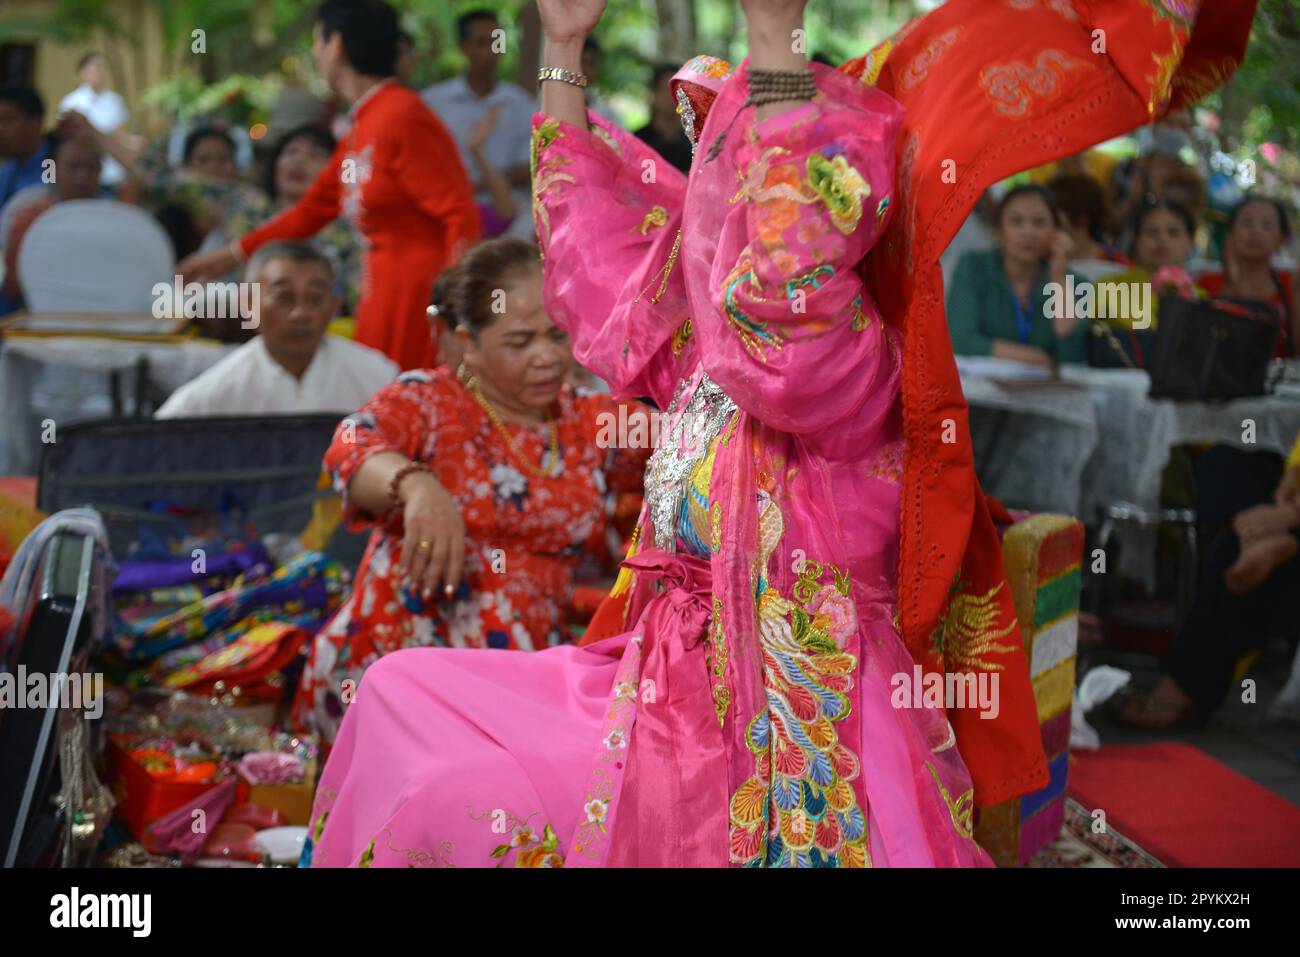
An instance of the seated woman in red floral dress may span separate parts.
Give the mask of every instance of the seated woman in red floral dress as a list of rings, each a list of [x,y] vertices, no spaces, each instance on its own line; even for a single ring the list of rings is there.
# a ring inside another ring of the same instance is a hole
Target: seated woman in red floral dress
[[[623,490],[639,490],[648,449],[603,448],[597,437],[619,418],[619,405],[607,396],[575,395],[565,383],[572,359],[567,335],[551,323],[542,303],[542,275],[535,245],[504,238],[479,245],[443,276],[434,297],[438,312],[462,339],[466,350],[460,368],[406,372],[340,425],[324,461],[344,499],[345,519],[351,528],[376,527],[347,602],[314,641],[295,703],[294,725],[332,739],[364,669],[384,654],[401,649],[428,646],[537,650],[566,641],[566,611],[584,546],[609,520],[608,498]]]

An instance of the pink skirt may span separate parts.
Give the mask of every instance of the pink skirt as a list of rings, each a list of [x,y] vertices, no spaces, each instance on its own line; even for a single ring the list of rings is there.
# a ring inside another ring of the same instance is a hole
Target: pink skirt
[[[516,866],[725,866],[728,862],[727,764],[700,639],[709,616],[708,564],[695,558],[650,551],[632,560],[644,571],[659,571],[668,587],[646,605],[632,631],[583,648],[567,646],[536,652],[414,648],[385,656],[367,670],[345,717],[317,791],[307,855],[313,866]],[[875,866],[989,865],[988,857],[969,836],[954,838],[944,803],[949,789],[969,785],[955,748],[941,756],[914,753],[919,739],[891,705],[886,682],[864,689],[861,754],[871,863]],[[934,766],[944,767],[945,788],[934,789]]]

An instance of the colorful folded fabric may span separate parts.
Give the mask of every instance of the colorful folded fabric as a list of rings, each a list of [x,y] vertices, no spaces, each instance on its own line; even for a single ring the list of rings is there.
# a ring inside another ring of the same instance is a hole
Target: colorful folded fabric
[[[240,578],[233,587],[204,597],[181,608],[132,620],[119,618],[115,646],[128,663],[138,666],[152,662],[169,652],[202,640],[211,642],[202,650],[204,656],[237,639],[259,623],[278,622],[314,631],[340,603],[343,586],[341,566],[320,552],[304,552],[268,576]],[[169,659],[169,665],[180,665],[198,656]]]
[[[238,543],[232,548],[203,548],[201,571],[196,572],[194,554],[162,559],[137,560],[131,559],[121,561],[119,573],[112,587],[115,597],[122,593],[145,592],[185,585],[201,585],[206,581],[227,579],[241,575],[254,575],[259,567],[269,572],[271,565],[266,549],[259,544]]]

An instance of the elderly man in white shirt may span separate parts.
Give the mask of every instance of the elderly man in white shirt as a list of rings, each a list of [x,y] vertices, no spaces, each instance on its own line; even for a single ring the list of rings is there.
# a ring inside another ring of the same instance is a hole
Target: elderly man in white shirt
[[[82,57],[78,65],[80,85],[60,101],[60,113],[74,111],[83,114],[100,133],[111,134],[125,126],[130,115],[122,96],[107,88],[108,75],[106,60],[102,54],[91,52]],[[107,154],[103,161],[101,181],[104,185],[115,187],[125,180],[127,171]]]
[[[326,333],[339,307],[330,260],[311,245],[301,242],[272,242],[260,248],[247,265],[244,281],[259,284],[258,334],[201,375],[176,391],[156,413],[156,418],[168,418],[355,411],[398,375],[398,366],[377,350]]]
[[[438,116],[456,140],[465,167],[470,172],[478,202],[487,205],[493,202],[484,175],[468,146],[469,131],[494,107],[499,106],[498,118],[482,149],[486,160],[508,180],[519,211],[507,234],[531,237],[532,227],[529,160],[532,115],[538,109],[535,99],[518,86],[497,79],[498,59],[504,48],[504,38],[495,14],[488,10],[473,10],[461,15],[457,21],[459,47],[469,61],[466,73],[425,89],[421,95],[424,101]]]

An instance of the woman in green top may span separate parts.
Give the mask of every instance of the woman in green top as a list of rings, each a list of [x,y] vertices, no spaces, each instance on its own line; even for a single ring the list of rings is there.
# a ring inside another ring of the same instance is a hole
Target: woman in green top
[[[1083,325],[1069,307],[1061,317],[1047,314],[1048,282],[1064,285],[1072,241],[1061,228],[1053,196],[1045,187],[1031,184],[1015,187],[1003,198],[996,215],[997,249],[967,253],[957,264],[947,302],[947,314],[954,351],[959,356],[995,356],[1051,368],[1059,362],[1086,362]]]

